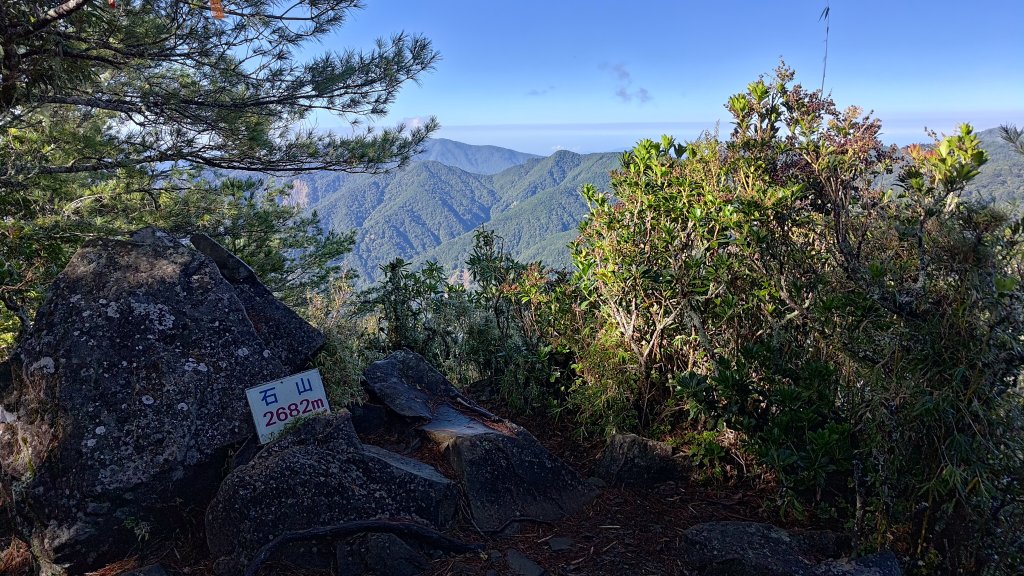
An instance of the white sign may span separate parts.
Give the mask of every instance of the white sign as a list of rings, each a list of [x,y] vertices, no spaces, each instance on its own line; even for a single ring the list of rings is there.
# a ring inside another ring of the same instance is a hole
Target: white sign
[[[261,444],[267,443],[290,422],[297,418],[317,413],[331,413],[319,371],[314,369],[247,389],[246,394]]]

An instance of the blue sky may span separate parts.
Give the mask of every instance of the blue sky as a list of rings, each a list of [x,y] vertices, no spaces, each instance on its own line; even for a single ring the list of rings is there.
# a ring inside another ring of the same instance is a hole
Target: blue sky
[[[375,38],[402,31],[428,36],[442,57],[435,71],[403,90],[382,125],[435,115],[443,125],[437,136],[478,144],[492,144],[544,155],[561,148],[582,152],[622,150],[644,137],[656,138],[665,132],[687,140],[720,122],[723,133],[730,129],[723,103],[752,80],[776,67],[781,57],[798,72],[798,81],[812,88],[820,87],[825,44],[825,23],[819,19],[825,0],[731,1],[572,1],[366,0],[366,8],[352,13],[347,23],[313,50],[370,47]],[[954,2],[941,0],[831,0],[826,88],[841,106],[854,104],[873,111],[883,122],[885,138],[899,144],[925,140],[924,127],[947,133],[964,120],[984,129],[1008,122],[1024,126],[1024,0]],[[338,121],[318,117],[318,126],[330,129]]]

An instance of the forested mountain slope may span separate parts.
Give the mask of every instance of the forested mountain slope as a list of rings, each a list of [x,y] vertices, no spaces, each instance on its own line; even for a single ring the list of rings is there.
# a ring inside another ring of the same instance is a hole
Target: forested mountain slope
[[[463,165],[494,165],[495,158],[524,161],[493,175],[474,173],[435,160],[415,161],[403,169],[379,176],[324,173],[292,179],[292,199],[318,211],[326,224],[338,231],[356,230],[356,246],[346,262],[366,283],[376,280],[380,265],[398,257],[419,262],[434,259],[452,271],[463,263],[472,244],[472,231],[483,225],[495,230],[517,257],[567,265],[565,244],[587,208],[578,191],[585,182],[608,187],[608,173],[618,165],[619,153],[579,154],[562,150],[548,157],[534,157],[494,147],[478,147],[445,141],[428,156],[441,157],[455,149],[470,154],[480,148],[480,158],[464,157]]]
[[[997,127],[978,132],[978,136],[989,157],[989,162],[982,167],[979,175],[969,183],[966,191],[969,195],[989,201],[1013,205],[1019,210],[1021,201],[1024,197],[1024,157],[1014,151],[1010,145],[1001,138]]]
[[[619,166],[619,153],[581,155],[563,150],[545,158],[493,146],[477,146],[435,138],[409,167],[382,175],[322,173],[292,179],[292,200],[317,210],[328,225],[338,231],[356,230],[356,247],[346,262],[366,282],[376,281],[380,265],[398,257],[418,263],[434,259],[451,272],[461,268],[473,244],[473,231],[482,225],[498,233],[515,256],[524,261],[540,260],[551,266],[564,267],[570,265],[566,244],[575,237],[577,224],[587,210],[578,189],[588,182],[604,190],[609,186],[609,172]],[[978,133],[990,160],[967,189],[968,196],[1009,205],[1017,205],[1024,191],[1024,160],[1000,139],[997,128]]]

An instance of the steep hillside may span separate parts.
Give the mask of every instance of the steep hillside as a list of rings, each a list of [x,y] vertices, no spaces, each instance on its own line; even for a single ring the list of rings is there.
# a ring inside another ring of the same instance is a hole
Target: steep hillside
[[[609,172],[619,166],[619,155],[614,153],[582,155],[562,151],[534,164],[527,164],[495,175],[492,180],[493,188],[503,195],[493,217],[485,226],[505,239],[507,246],[516,257],[524,261],[542,260],[546,264],[558,267],[569,266],[566,244],[575,237],[577,224],[588,209],[579,192],[581,186],[590,182],[600,189],[609,188]],[[414,259],[418,262],[435,260],[453,272],[463,264],[472,247],[473,233],[469,231],[463,236],[442,244]]]
[[[981,168],[981,172],[967,188],[968,194],[985,200],[1015,206],[1019,211],[1024,197],[1024,157],[1014,151],[1010,145],[1000,138],[998,128],[979,131],[978,136],[989,157],[989,162]]]
[[[416,162],[395,175],[384,188],[379,188],[380,198],[370,206],[353,207],[353,212],[360,213],[368,208],[372,210],[358,226],[357,238],[350,265],[368,279],[373,279],[379,266],[397,257],[410,258],[458,236],[490,220],[492,208],[498,197],[495,191],[483,181],[481,176],[435,162]],[[331,218],[332,226],[339,230],[339,218]],[[346,210],[332,211],[332,216],[343,216]]]
[[[296,178],[292,184],[332,228],[340,231],[357,230],[356,245],[346,263],[367,283],[376,280],[380,265],[398,257],[419,262],[432,259],[453,270],[463,263],[472,245],[472,231],[483,225],[498,231],[515,255],[540,254],[553,257],[565,252],[562,233],[574,230],[586,207],[579,195],[579,187],[588,182],[603,188],[608,187],[608,172],[617,166],[619,155],[614,153],[581,155],[562,150],[552,156],[526,159],[524,163],[491,175],[478,174],[434,161],[416,161],[403,169],[379,176],[357,175],[318,175]],[[461,149],[452,143],[444,145],[449,149]],[[563,256],[556,264],[567,264],[567,259]],[[483,150],[484,157],[492,151]]]

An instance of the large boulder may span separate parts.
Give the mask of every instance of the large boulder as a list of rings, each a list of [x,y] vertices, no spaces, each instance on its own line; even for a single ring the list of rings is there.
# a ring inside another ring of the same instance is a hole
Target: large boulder
[[[285,366],[289,373],[299,372],[307,365],[311,351],[319,350],[325,343],[324,335],[306,322],[284,304],[275,298],[268,288],[261,283],[253,270],[235,255],[204,234],[195,234],[190,237],[191,244],[215,263],[224,279],[230,283],[243,306],[247,317],[260,337],[274,356]]]
[[[672,447],[668,444],[648,439],[632,434],[615,434],[609,440],[594,467],[593,475],[611,485],[649,486],[662,482],[679,478],[684,472],[684,465],[674,457]]]
[[[79,574],[125,555],[144,533],[155,535],[185,507],[205,505],[217,487],[228,451],[254,433],[244,389],[288,374],[289,367],[304,364],[316,351],[312,339],[306,348],[294,347],[286,360],[278,352],[286,347],[255,330],[242,300],[211,259],[150,228],[129,240],[100,239],[85,243],[59,275],[13,358],[15,380],[0,396],[0,455],[4,491],[15,506],[23,538],[30,541],[44,574]]]
[[[457,486],[428,465],[377,447],[361,444],[352,425],[349,413],[343,410],[338,413],[310,418],[269,444],[250,462],[232,471],[222,484],[207,512],[206,531],[210,552],[219,559],[219,573],[239,574],[260,548],[283,533],[340,524],[349,521],[379,519],[404,519],[441,529],[451,526],[458,508],[459,494]],[[333,553],[295,545],[281,553],[298,563],[315,566],[333,558]]]
[[[593,499],[597,492],[579,474],[549,452],[526,430],[485,410],[464,396],[420,356],[408,351],[399,351],[371,365],[364,374],[365,383],[370,393],[397,415],[408,418],[410,427],[443,451],[458,482],[462,487],[474,525],[482,531],[498,531],[518,519],[555,521],[576,512]]]

